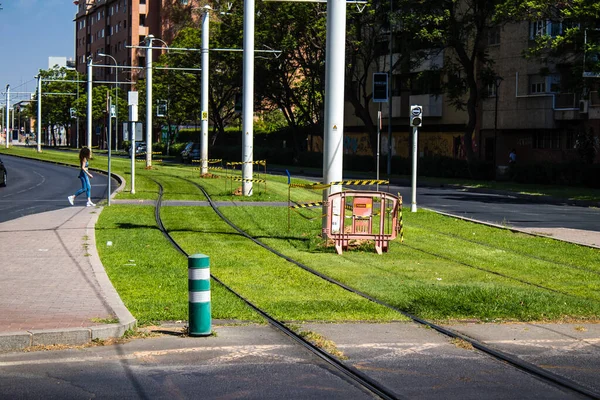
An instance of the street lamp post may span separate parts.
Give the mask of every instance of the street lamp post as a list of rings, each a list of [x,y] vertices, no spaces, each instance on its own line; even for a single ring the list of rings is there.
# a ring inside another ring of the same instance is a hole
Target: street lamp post
[[[109,127],[107,149],[108,147],[108,170],[107,203],[109,207],[111,204],[111,153],[112,119],[112,100],[111,102],[112,96],[109,97],[108,117]],[[115,93],[117,93],[117,73],[118,65],[116,60],[113,56],[106,54],[102,53],[98,53],[99,56],[108,57],[114,61],[115,65]],[[116,116],[117,116],[116,111],[117,106],[115,106],[115,123],[117,123]],[[135,148],[131,150],[135,153]]]
[[[497,125],[498,108],[499,92],[499,87],[503,80],[503,78],[497,75],[494,82],[495,88],[495,97],[494,130],[494,167],[495,173],[497,168]]]
[[[103,53],[98,53],[99,56],[112,58],[111,59],[114,61],[115,65],[115,151],[119,150],[118,149],[118,93],[118,64],[116,60],[113,56]]]
[[[9,119],[10,111],[9,113],[10,107],[9,109],[10,99],[10,86],[8,83],[6,86],[6,139],[6,148],[9,148],[9,135],[10,127],[9,123],[10,123]]]

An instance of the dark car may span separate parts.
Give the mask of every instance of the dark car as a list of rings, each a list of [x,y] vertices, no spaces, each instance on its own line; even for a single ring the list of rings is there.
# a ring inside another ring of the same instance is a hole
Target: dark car
[[[135,142],[136,150],[136,155],[142,154],[146,152],[147,146],[146,148],[146,143],[142,142]],[[131,155],[131,146],[129,146],[128,153],[130,157]]]
[[[0,186],[5,187],[7,184],[7,172],[5,167],[2,161],[0,159]]]
[[[199,160],[200,158],[200,145],[199,143],[195,143],[189,142],[181,153],[183,163],[191,163],[193,159],[194,160]]]

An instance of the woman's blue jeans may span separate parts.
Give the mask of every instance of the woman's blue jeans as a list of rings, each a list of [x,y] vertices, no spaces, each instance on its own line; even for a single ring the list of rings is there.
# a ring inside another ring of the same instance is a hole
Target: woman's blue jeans
[[[90,183],[89,178],[86,174],[80,174],[79,177],[80,180],[82,185],[81,189],[80,189],[75,193],[75,197],[85,192],[86,192],[88,198],[92,197],[91,196],[91,187]]]

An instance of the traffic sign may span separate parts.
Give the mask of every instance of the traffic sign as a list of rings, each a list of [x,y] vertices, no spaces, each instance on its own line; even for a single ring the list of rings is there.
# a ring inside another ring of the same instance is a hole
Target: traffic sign
[[[411,105],[410,112],[410,126],[414,127],[418,127],[422,126],[422,115],[423,111],[422,106],[418,105]]]
[[[373,73],[373,102],[388,102],[388,73]]]

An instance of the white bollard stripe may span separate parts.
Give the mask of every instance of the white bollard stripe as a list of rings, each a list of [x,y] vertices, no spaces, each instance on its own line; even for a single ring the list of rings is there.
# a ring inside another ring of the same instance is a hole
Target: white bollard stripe
[[[210,269],[208,268],[188,268],[188,279],[193,280],[209,280],[210,278]]]
[[[190,290],[189,295],[189,303],[205,303],[210,302],[211,298],[211,292],[209,291],[191,292]]]

